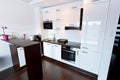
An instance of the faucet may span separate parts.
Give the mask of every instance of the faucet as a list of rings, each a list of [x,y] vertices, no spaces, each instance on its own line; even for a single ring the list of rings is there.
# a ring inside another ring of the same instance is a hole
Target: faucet
[[[54,41],[56,41],[55,34],[54,32],[53,42]]]

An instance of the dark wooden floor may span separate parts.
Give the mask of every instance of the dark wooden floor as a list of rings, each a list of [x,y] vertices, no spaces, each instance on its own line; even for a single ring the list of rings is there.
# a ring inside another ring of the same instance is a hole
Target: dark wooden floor
[[[91,77],[76,71],[69,68],[67,68],[63,66],[47,60],[43,59],[42,62],[43,62],[42,67],[43,65],[43,80],[96,80],[95,78]],[[28,80],[27,73],[26,69],[27,70],[26,68],[25,68],[20,71],[16,71],[12,68],[10,68],[4,71],[0,72],[0,80]]]

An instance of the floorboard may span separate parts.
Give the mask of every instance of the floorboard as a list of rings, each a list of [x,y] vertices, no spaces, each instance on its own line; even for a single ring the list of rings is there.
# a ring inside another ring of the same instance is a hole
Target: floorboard
[[[55,64],[54,62],[47,60],[43,59],[42,61],[43,71],[43,80],[97,80],[94,78],[89,76],[78,72],[69,68],[67,68],[61,65]],[[24,68],[20,71],[15,71],[13,67],[10,68],[4,71],[0,72],[0,80],[28,80],[27,73],[27,69],[26,67]]]

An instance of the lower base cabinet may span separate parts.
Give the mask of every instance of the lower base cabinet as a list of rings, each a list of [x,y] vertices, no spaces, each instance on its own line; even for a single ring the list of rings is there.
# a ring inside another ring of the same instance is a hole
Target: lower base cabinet
[[[44,52],[45,57],[46,56],[54,59],[60,61],[61,57],[61,45],[49,43],[47,42],[43,42]]]
[[[84,51],[80,51],[79,59],[80,57],[79,62],[79,68],[83,69],[84,70],[88,71],[95,74],[98,74],[100,61],[101,54],[94,52],[90,51],[86,52]]]
[[[83,50],[77,48],[73,48],[71,49],[75,51],[75,61],[71,61],[65,60],[61,58],[61,45],[49,43],[47,42],[43,42],[44,48],[44,55],[51,58],[67,64],[73,66],[87,71],[95,74],[98,74],[100,61],[101,54],[93,51],[89,51]]]
[[[52,43],[44,42],[43,41],[43,45],[44,55],[51,58],[53,57],[53,52],[52,54],[53,50],[53,44]]]
[[[53,44],[53,58],[56,60],[60,61],[61,59],[61,45],[55,44]]]

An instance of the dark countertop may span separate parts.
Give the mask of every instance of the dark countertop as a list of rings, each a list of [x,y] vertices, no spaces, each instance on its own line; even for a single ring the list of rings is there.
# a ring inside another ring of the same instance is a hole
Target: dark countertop
[[[64,46],[68,46],[76,48],[79,48],[80,50],[80,43],[76,42],[68,41],[68,42],[64,44],[65,43],[60,43],[57,41],[50,40],[46,39],[43,39],[42,42],[47,42],[55,44],[63,45]]]
[[[36,44],[40,44],[40,42],[36,42],[34,41],[21,39],[20,38],[16,38],[14,39],[10,39],[7,41],[6,42],[10,43],[19,47],[20,46],[21,47],[25,47],[30,46]],[[3,41],[5,41],[4,39]]]

